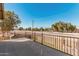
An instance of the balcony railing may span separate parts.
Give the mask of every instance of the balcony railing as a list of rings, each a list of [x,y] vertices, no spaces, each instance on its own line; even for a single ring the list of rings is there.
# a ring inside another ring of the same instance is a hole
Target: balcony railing
[[[21,34],[23,34],[23,37],[29,38],[33,39],[33,41],[40,43],[47,46],[58,50],[71,55],[78,56],[79,56],[79,37],[70,35],[61,34],[57,35],[59,34],[55,34],[51,33],[53,34],[42,32],[38,32],[32,31],[34,32],[30,31],[24,31],[23,33],[17,32],[15,32],[15,36],[18,37],[16,36],[22,37]]]

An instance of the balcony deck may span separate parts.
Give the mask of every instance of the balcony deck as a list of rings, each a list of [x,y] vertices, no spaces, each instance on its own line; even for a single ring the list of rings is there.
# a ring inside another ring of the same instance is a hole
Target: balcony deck
[[[39,44],[41,43],[34,42],[30,39],[24,38],[17,38],[19,39],[6,40],[0,41],[0,55],[3,56],[70,56],[67,54],[62,52],[55,49],[50,48],[46,46]]]

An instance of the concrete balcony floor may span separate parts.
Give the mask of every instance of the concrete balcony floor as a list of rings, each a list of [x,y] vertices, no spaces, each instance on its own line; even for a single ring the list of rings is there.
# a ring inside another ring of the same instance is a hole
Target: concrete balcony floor
[[[20,38],[16,39],[8,40],[0,41],[0,56],[70,56],[67,54],[54,49],[48,47],[40,44],[40,43],[33,42],[31,39],[23,38]]]

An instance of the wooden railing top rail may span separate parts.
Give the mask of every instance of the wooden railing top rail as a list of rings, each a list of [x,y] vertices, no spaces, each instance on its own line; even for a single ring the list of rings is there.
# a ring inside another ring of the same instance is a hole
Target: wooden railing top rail
[[[74,38],[79,39],[79,38],[78,34],[79,35],[77,32],[78,35],[72,35],[72,33],[65,33],[66,34],[62,33],[59,33],[61,32],[57,33],[51,32],[52,33],[48,32],[43,32],[34,31],[32,32],[38,34],[36,35],[41,35],[43,33],[43,35],[54,36],[65,37],[70,38]],[[28,31],[29,32],[31,33],[31,31]],[[73,33],[73,34],[77,34],[75,33]],[[26,31],[26,32],[27,32],[27,31]]]

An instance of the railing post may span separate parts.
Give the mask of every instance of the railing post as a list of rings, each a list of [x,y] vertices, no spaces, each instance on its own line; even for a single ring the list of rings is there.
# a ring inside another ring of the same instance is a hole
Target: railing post
[[[56,35],[55,37],[55,50],[56,48]]]
[[[58,43],[59,39],[57,34],[57,49],[59,50],[58,45],[59,41]]]
[[[33,36],[34,38],[34,43],[36,40],[36,34],[35,32]]]
[[[53,37],[54,39],[54,49],[55,47],[55,36]]]
[[[65,43],[66,41],[64,36],[64,38],[64,53],[65,51]]]
[[[52,41],[52,47],[54,47],[54,43],[53,39],[54,40],[52,35],[52,39],[53,43]]]
[[[73,39],[74,45],[74,56],[76,51],[75,50],[75,39]]]
[[[25,36],[27,39],[27,32],[25,30]]]
[[[68,52],[68,47],[69,43],[68,45],[69,41],[68,43],[68,36],[67,39],[67,54]]]
[[[58,42],[57,47],[59,51],[59,35],[58,37],[58,41],[57,39]]]
[[[71,53],[71,36],[70,38],[70,55]]]
[[[14,32],[14,37],[15,35],[15,30]]]
[[[31,38],[33,41],[33,31],[32,29]]]
[[[26,36],[26,30],[25,32],[25,38]]]
[[[42,34],[41,44],[43,44],[43,31]]]

